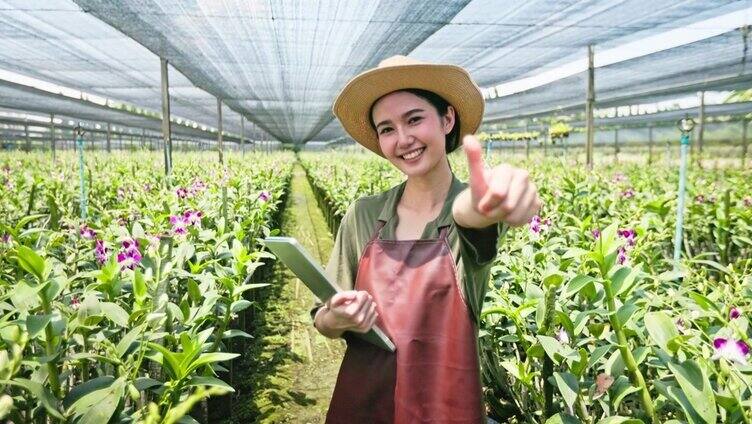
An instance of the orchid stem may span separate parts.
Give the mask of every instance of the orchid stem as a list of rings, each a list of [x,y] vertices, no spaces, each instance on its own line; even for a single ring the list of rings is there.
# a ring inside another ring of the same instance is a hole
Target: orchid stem
[[[611,285],[611,281],[605,277],[603,282],[610,314],[610,321],[619,344],[619,349],[623,360],[632,377],[632,383],[636,385],[640,390],[640,397],[643,408],[654,424],[659,422],[655,413],[653,401],[651,398],[643,376],[638,367],[630,349],[629,348],[627,339],[616,312],[617,312],[613,291]]]

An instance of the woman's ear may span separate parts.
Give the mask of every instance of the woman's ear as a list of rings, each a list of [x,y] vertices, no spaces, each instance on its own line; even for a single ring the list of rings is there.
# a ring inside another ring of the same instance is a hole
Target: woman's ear
[[[449,134],[453,130],[455,123],[455,109],[450,104],[447,108],[446,114],[442,117],[444,133]]]

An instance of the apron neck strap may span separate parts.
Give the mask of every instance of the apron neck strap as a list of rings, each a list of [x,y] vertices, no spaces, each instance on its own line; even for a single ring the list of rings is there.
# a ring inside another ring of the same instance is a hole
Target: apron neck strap
[[[449,225],[447,225],[439,227],[439,238],[442,239],[447,239],[447,237],[450,227]]]

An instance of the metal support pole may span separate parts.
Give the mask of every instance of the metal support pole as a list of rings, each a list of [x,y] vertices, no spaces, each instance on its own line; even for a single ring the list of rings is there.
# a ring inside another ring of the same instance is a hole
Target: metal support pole
[[[109,154],[111,151],[111,125],[108,121],[107,125],[106,144],[106,150]]]
[[[688,133],[682,133],[681,140],[681,160],[679,182],[679,186],[677,214],[676,223],[674,243],[674,270],[678,270],[681,251],[683,224],[684,201],[686,185],[687,155],[690,142]]]
[[[56,160],[56,148],[55,129],[54,114],[50,114],[50,129],[51,145],[51,149],[53,164]]]
[[[618,128],[614,128],[614,161],[618,163],[619,145],[618,146],[619,136]]]
[[[702,158],[705,123],[705,101],[704,90],[698,93],[700,105],[699,106],[698,120],[697,133],[697,161],[699,164]]]
[[[170,111],[169,83],[168,74],[168,63],[166,59],[160,57],[161,67],[161,83],[162,105],[162,132],[164,143],[164,151],[165,173],[168,177],[171,173],[172,165],[172,153]]]
[[[29,131],[29,127],[28,123],[24,123],[25,139],[25,151],[30,153],[31,149],[31,145]]]
[[[742,142],[741,163],[741,167],[744,168],[745,166],[747,151],[748,146],[747,133],[748,121],[745,116],[742,120]]]
[[[217,98],[218,127],[218,155],[219,161],[222,165],[224,163],[223,158],[223,138],[222,131],[223,133],[222,104],[221,99]]]
[[[586,116],[587,151],[586,157],[587,167],[592,170],[593,166],[594,125],[594,118],[593,114],[595,99],[594,76],[594,56],[593,45],[588,45],[588,78],[587,87],[586,110],[585,112]]]
[[[78,153],[79,165],[80,193],[80,217],[85,221],[87,217],[87,207],[88,199],[87,186],[85,178],[84,161],[83,148],[84,150],[84,141],[83,139],[84,131],[80,126],[76,126],[74,130],[74,134],[76,138],[76,144]]]
[[[141,147],[142,151],[145,146],[146,132],[145,128],[142,128],[141,138],[140,143],[140,149]]]
[[[529,160],[530,152],[530,138],[529,136],[526,140],[526,159]]]
[[[241,132],[240,143],[242,154],[243,156],[245,152],[244,138],[245,126],[245,121],[244,116],[241,115]]]
[[[648,130],[648,141],[649,149],[648,164],[652,164],[653,160],[653,127],[649,125]]]
[[[544,157],[548,156],[547,155],[547,141],[550,134],[549,133],[549,128],[545,128],[545,130],[543,136],[543,143]]]

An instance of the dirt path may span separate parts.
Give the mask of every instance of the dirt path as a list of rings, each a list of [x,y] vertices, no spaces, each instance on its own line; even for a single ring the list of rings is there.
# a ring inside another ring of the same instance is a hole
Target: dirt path
[[[236,409],[232,422],[283,423],[310,424],[323,423],[329,403],[345,347],[344,341],[328,339],[322,336],[312,327],[309,312],[314,300],[313,295],[292,273],[280,264],[276,264],[263,314],[263,324],[259,329],[257,351],[252,353],[257,358],[247,366],[256,368],[249,371],[247,382],[236,389],[250,393],[250,401]],[[325,266],[334,241],[301,166],[297,165],[292,179],[290,195],[283,214],[281,235],[294,237],[316,258]]]

